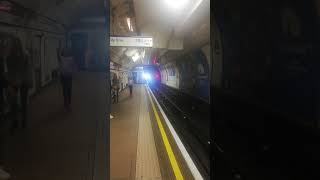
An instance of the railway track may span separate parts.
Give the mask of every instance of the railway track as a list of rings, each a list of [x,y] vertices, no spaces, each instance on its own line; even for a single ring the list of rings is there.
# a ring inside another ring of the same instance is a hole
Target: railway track
[[[163,109],[185,145],[192,158],[198,166],[200,171],[205,179],[209,179],[210,171],[210,135],[209,131],[210,123],[210,115],[209,117],[210,109],[209,104],[202,103],[196,104],[197,102],[191,97],[176,90],[168,88],[163,85],[156,86],[150,86],[150,88],[154,94]]]

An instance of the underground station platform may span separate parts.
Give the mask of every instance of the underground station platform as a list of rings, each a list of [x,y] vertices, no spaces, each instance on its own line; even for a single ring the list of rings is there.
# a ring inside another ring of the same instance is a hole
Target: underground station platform
[[[119,101],[111,105],[110,136],[110,174],[112,180],[121,179],[136,179],[140,180],[145,179],[203,179],[203,178],[172,125],[168,119],[148,85],[142,84],[135,84],[133,88],[133,93],[130,97],[129,90],[125,89],[119,94]]]

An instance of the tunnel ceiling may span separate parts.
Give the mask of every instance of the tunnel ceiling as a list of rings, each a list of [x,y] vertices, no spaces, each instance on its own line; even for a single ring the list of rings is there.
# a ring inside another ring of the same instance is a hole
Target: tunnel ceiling
[[[104,5],[102,0],[14,0],[14,2],[18,3],[23,6],[27,8],[37,12],[45,16],[49,17],[66,26],[67,29],[71,29],[74,26],[79,23],[80,19],[86,17],[98,17],[104,15]]]
[[[152,36],[154,40],[153,49],[129,48],[111,47],[110,55],[111,60],[124,66],[129,68],[137,64],[143,64],[148,63],[155,53],[158,54],[163,54],[169,50],[180,49],[178,51],[191,49],[209,42],[210,38],[210,0],[185,0],[184,8],[180,9],[174,9],[168,2],[168,0],[111,0],[111,6],[110,17],[111,21],[110,34],[112,35],[125,36]],[[144,51],[145,53],[144,59],[133,62],[131,58],[134,53],[128,56],[129,52],[136,52],[140,53]],[[133,27],[130,32],[128,25],[127,20],[128,16]],[[184,0],[176,0],[180,2]]]
[[[162,54],[169,50],[176,48],[181,49],[182,45],[184,50],[199,46],[210,39],[209,36],[210,0],[184,0],[187,2],[183,9],[178,10],[170,8],[170,4],[165,3],[169,0],[110,0],[110,34],[122,36],[152,36],[154,39],[154,48],[150,49],[132,48],[116,48],[112,47],[110,53],[111,60],[123,65],[126,67],[131,67],[138,63],[148,63],[150,59],[155,53]],[[15,0],[13,1],[20,4],[25,7],[57,21],[58,22],[65,25],[66,30],[78,29],[88,27],[103,26],[104,7],[103,0]],[[146,54],[142,60],[133,62],[131,57],[135,54],[131,52]],[[129,16],[133,29],[129,30],[127,22]]]

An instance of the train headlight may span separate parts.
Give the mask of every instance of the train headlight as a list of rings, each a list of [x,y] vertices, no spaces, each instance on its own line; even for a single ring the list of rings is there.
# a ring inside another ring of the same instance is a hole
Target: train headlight
[[[148,81],[151,80],[151,75],[148,73],[143,73],[143,78]]]

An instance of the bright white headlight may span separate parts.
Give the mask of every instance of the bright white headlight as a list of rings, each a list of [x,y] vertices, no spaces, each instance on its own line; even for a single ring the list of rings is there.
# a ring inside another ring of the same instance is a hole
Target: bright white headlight
[[[146,80],[150,80],[151,78],[150,74],[148,73],[143,73],[143,78]]]

